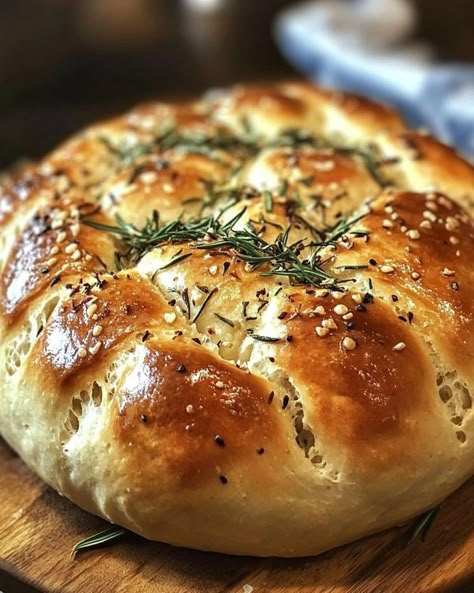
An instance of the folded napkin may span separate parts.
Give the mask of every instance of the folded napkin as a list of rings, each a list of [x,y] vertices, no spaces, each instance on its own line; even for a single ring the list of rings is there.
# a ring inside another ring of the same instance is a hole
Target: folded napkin
[[[391,104],[399,110],[411,125],[429,129],[444,141],[455,146],[469,157],[474,158],[474,65],[440,64],[435,61],[433,48],[422,42],[414,42],[410,36],[416,27],[416,12],[412,4],[404,0],[321,0],[299,4],[284,11],[276,20],[275,29],[277,41],[283,53],[296,67],[321,84],[370,96]]]

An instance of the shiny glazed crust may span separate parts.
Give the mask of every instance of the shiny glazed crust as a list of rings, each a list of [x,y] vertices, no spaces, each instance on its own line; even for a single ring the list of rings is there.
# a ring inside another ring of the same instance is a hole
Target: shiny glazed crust
[[[85,509],[147,537],[177,545],[236,554],[292,556],[315,554],[402,522],[437,504],[474,473],[473,361],[473,225],[469,212],[474,199],[474,169],[451,149],[424,134],[407,129],[394,112],[368,100],[293,82],[262,88],[240,86],[186,105],[146,104],[121,117],[87,128],[42,160],[5,179],[0,187],[0,433],[34,471],[55,489]],[[213,233],[200,239],[150,244],[139,252],[128,249],[121,236],[100,225],[134,224],[134,230],[158,224],[152,210],[160,211],[159,225],[213,216],[231,224],[231,233],[249,228],[272,249],[288,228],[287,245],[300,245],[299,263],[317,250],[316,267],[323,278],[303,283],[290,274],[269,274],[272,262],[257,267],[228,245],[209,248]]]

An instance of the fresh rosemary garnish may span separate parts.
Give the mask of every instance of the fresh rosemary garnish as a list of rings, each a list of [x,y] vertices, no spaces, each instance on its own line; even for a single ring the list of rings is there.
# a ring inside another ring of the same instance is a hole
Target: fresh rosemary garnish
[[[282,197],[286,195],[288,190],[288,180],[286,179],[282,179],[280,187],[278,191],[278,195]]]
[[[229,319],[216,312],[213,314],[224,323],[230,326],[231,327],[235,327],[235,323],[233,322]]]
[[[279,337],[276,337],[261,335],[253,333],[253,330],[248,330],[247,333],[248,336],[258,341],[265,342],[272,342],[272,343],[281,341]]]
[[[410,536],[407,545],[408,545],[419,539],[424,542],[429,531],[432,526],[435,519],[439,511],[439,506],[424,513],[414,520],[413,524],[410,529]]]
[[[171,124],[153,140],[131,146],[116,146],[106,136],[99,136],[99,140],[114,154],[120,159],[122,168],[135,163],[138,158],[145,155],[172,149],[187,153],[203,154],[217,161],[216,151],[230,151],[236,156],[240,155],[245,158],[257,154],[263,149],[268,148],[309,146],[322,149],[331,149],[340,154],[359,157],[373,178],[380,187],[385,187],[390,184],[379,172],[379,163],[371,152],[358,147],[351,147],[334,145],[326,140],[299,129],[288,129],[284,131],[274,140],[270,143],[256,136],[248,125],[244,125],[245,134],[239,137],[233,136],[223,129],[212,135],[195,132],[181,132]]]
[[[226,206],[232,205],[240,199],[240,191],[236,188],[233,187],[231,182],[221,185],[217,185],[216,183],[206,180],[202,180],[205,189],[205,193],[203,197],[191,197],[184,200],[183,205],[194,203],[201,203],[200,214],[201,216],[205,209],[213,207],[217,202],[221,202],[227,199]]]
[[[125,536],[129,532],[125,529],[117,526],[111,526],[111,527],[99,532],[80,541],[74,545],[71,556],[73,556],[78,552],[95,549]]]
[[[197,312],[194,316],[191,323],[195,323],[199,318],[203,312],[206,306],[212,297],[217,291],[217,287],[214,287],[207,295]]]
[[[357,156],[363,161],[365,166],[372,177],[380,187],[387,187],[390,183],[380,175],[378,170],[379,164],[371,152],[362,149],[358,147],[349,147],[334,145],[323,139],[316,137],[312,134],[299,129],[287,129],[271,144],[276,147],[291,147],[310,146],[323,149],[332,149],[339,154],[349,156]]]
[[[335,269],[343,271],[350,270],[368,269],[369,266],[367,265],[345,265],[341,266],[336,266]]]
[[[349,232],[353,232],[360,236],[362,232],[349,230],[365,215],[339,221],[336,225],[319,231],[314,229],[321,240],[313,240],[306,243],[300,239],[293,243],[289,241],[291,226],[279,233],[274,242],[270,243],[265,240],[252,222],[247,221],[244,228],[235,228],[247,209],[244,208],[226,223],[220,221],[222,214],[187,221],[177,220],[161,225],[159,213],[155,210],[152,216],[141,229],[117,216],[117,226],[109,225],[85,219],[84,223],[94,228],[118,235],[128,247],[127,251],[118,254],[116,260],[121,268],[124,260],[135,263],[153,248],[168,243],[190,243],[190,248],[212,250],[231,250],[241,259],[251,265],[253,269],[266,268],[261,272],[262,276],[286,276],[291,284],[305,284],[334,286],[347,280],[338,280],[322,267],[326,262],[321,260],[320,252],[325,247],[336,244],[337,240]],[[168,265],[173,265],[185,257],[180,256],[179,260],[173,259]],[[310,252],[306,258],[300,254]]]
[[[328,227],[321,232],[322,240],[318,245],[318,250],[331,245],[335,246],[338,240],[348,234],[351,234],[358,237],[369,235],[367,231],[357,230],[353,229],[354,225],[367,215],[365,212],[363,213],[351,218],[343,218],[336,223],[332,227]]]
[[[265,190],[264,195],[264,204],[265,210],[267,213],[272,212],[273,208],[273,200],[271,192]]]
[[[154,280],[159,272],[169,268],[186,259],[192,256],[192,253],[188,253],[184,254],[178,254],[171,259],[168,263],[162,266],[156,270],[152,277],[152,281]]]

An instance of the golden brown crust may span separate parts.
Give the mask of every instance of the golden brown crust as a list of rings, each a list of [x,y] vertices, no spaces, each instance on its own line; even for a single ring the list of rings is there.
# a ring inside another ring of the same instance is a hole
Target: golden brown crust
[[[117,276],[105,274],[87,277],[77,284],[65,284],[70,297],[66,303],[62,304],[51,318],[37,344],[38,361],[56,384],[59,392],[64,382],[78,383],[80,377],[93,365],[102,366],[101,359],[110,357],[114,350],[121,346],[122,342],[128,342],[131,335],[142,338],[155,319],[163,314],[164,305],[160,296],[150,285],[134,275],[124,274]]]
[[[103,195],[102,206],[112,215],[126,215],[129,221],[140,226],[144,224],[146,218],[154,209],[167,219],[178,218],[185,211],[187,216],[198,214],[201,200],[206,198],[216,185],[225,183],[230,174],[231,164],[217,163],[208,157],[199,154],[177,155],[168,150],[161,158],[145,158],[138,167],[131,166],[123,170],[107,182]]]
[[[266,381],[217,359],[203,347],[178,341],[158,345],[151,340],[139,367],[124,380],[117,403],[117,415],[113,423],[116,442],[124,449],[132,444],[134,456],[129,459],[130,467],[139,462],[147,480],[164,472],[172,478],[176,488],[198,488],[201,482],[215,481],[224,485],[232,481],[232,468],[255,458],[271,445],[280,447],[276,409],[277,402],[269,403],[271,387]],[[154,464],[160,465],[158,472],[153,468]]]
[[[73,274],[83,274],[106,269],[113,260],[113,245],[111,239],[79,223],[79,218],[83,215],[93,214],[96,209],[91,203],[76,204],[72,203],[66,208],[58,206],[58,202],[51,202],[49,206],[37,212],[13,244],[0,279],[0,293],[1,307],[5,318],[11,323],[38,294],[66,279]]]
[[[346,118],[368,127],[375,127],[389,129],[400,129],[404,127],[400,118],[394,110],[384,105],[375,102],[365,97],[352,93],[337,91],[333,91],[316,87],[310,84],[292,83],[288,83],[281,86],[290,96],[297,97],[304,101],[308,101],[311,108],[320,105],[333,110]]]
[[[452,366],[468,376],[472,366],[472,353],[474,345],[473,286],[474,275],[469,255],[474,237],[473,221],[457,204],[442,194],[432,193],[427,194],[403,193],[392,194],[387,192],[372,203],[370,214],[364,218],[364,226],[370,233],[370,241],[366,243],[357,243],[349,254],[341,254],[342,261],[368,265],[360,273],[363,278],[373,278],[374,292],[390,302],[394,293],[398,300],[391,305],[411,315],[409,324],[425,331],[436,350],[442,345],[443,358]]]
[[[145,104],[125,115],[89,127],[38,163],[5,180],[0,188],[0,358],[3,382],[0,392],[0,430],[3,436],[49,484],[84,508],[150,538],[184,546],[241,554],[296,556],[316,553],[401,522],[439,502],[474,472],[474,415],[472,409],[473,296],[473,224],[468,209],[474,198],[474,169],[458,155],[429,136],[408,130],[393,111],[361,97],[319,89],[299,82],[265,87],[240,86],[192,104]]]

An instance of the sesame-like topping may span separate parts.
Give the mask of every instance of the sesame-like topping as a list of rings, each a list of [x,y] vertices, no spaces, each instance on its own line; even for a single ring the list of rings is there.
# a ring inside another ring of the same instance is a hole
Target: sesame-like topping
[[[96,303],[92,303],[87,309],[87,316],[91,319],[96,312],[98,307]]]
[[[433,201],[426,201],[425,203],[425,207],[430,210],[435,212],[438,208],[437,204]]]
[[[59,252],[59,247],[55,245],[55,246],[52,247],[49,254],[53,256],[58,254]]]
[[[70,230],[73,236],[76,237],[79,233],[80,227],[79,223],[74,223],[76,224],[71,225]]]
[[[314,310],[314,312],[318,315],[324,315],[326,314],[326,310],[325,309],[322,305],[318,305]]]
[[[213,276],[217,275],[218,271],[218,267],[217,265],[213,265],[208,268],[209,273]]]
[[[192,404],[188,404],[186,407],[186,413],[188,414],[192,414],[194,412],[194,408]]]
[[[419,279],[420,278],[420,274],[417,272],[412,272],[411,275],[411,277],[415,280]]]
[[[164,183],[162,186],[163,191],[168,194],[174,193],[175,190],[173,185],[169,183]]]
[[[77,247],[77,244],[75,243],[69,243],[64,250],[66,254],[70,255],[71,254],[76,251]]]
[[[330,318],[323,319],[321,323],[321,326],[324,328],[333,329],[337,329],[337,325],[332,317],[328,317]]]
[[[328,335],[329,333],[329,329],[330,328],[317,326],[315,329],[316,334],[320,337],[322,338]]]
[[[85,358],[87,355],[87,350],[85,348],[81,347],[78,351],[78,356],[81,358]]]
[[[393,223],[392,221],[388,219],[384,219],[382,223],[382,227],[386,229],[390,229],[393,228]]]
[[[329,294],[329,290],[327,289],[317,289],[315,292],[315,296],[325,298],[323,297],[327,297]]]
[[[46,266],[51,267],[57,263],[57,258],[53,257],[46,261]]]
[[[423,217],[431,221],[431,222],[435,222],[436,220],[436,215],[432,212],[429,210],[424,210],[423,213]]]
[[[432,229],[432,225],[430,221],[428,220],[423,220],[419,225],[420,228],[427,229]]]
[[[449,210],[451,210],[453,206],[452,202],[450,200],[443,196],[439,196],[438,199],[438,204],[439,204]]]
[[[156,172],[152,171],[146,171],[141,174],[139,178],[142,183],[147,184],[151,184],[155,182],[158,178],[158,176]]]
[[[344,337],[341,343],[341,347],[345,350],[351,351],[355,349],[357,345],[356,341],[355,340],[351,338],[346,336],[347,337]]]
[[[420,235],[421,236],[419,231],[415,229],[410,229],[412,230],[408,230],[406,234],[410,240],[416,240],[420,239]]]
[[[164,313],[164,318],[165,322],[169,324],[173,324],[175,322],[176,318],[176,313],[174,312],[168,312]]]
[[[392,349],[399,352],[405,349],[406,345],[404,342],[400,342],[395,345],[394,345]]]
[[[336,314],[341,316],[344,315],[349,312],[349,311],[348,307],[343,304],[338,304],[333,309]]]
[[[98,337],[102,332],[103,331],[103,327],[99,324],[96,324],[93,328],[93,329],[92,333],[94,337]]]
[[[77,260],[81,257],[81,253],[80,250],[76,249],[72,254],[71,258],[76,261]]]
[[[459,228],[460,224],[460,222],[455,218],[451,216],[446,217],[446,222],[445,226],[446,230],[450,232],[455,230]]]
[[[385,274],[393,273],[395,270],[395,268],[393,266],[389,265],[383,265],[380,267],[380,271]]]
[[[363,298],[361,294],[357,293],[352,295],[352,299],[355,303],[359,304],[362,303]]]
[[[89,348],[89,352],[93,355],[97,354],[102,345],[102,343],[101,341],[97,341],[93,346]]]
[[[330,171],[334,169],[335,165],[334,161],[330,160],[326,160],[328,161],[317,162],[313,162],[312,164],[313,168],[319,171]]]
[[[222,389],[224,388],[224,384],[223,381],[219,380],[218,380],[215,385],[217,389]]]
[[[459,240],[458,238],[454,236],[450,236],[449,239],[450,244],[455,245],[459,244]]]
[[[442,271],[441,274],[444,276],[448,277],[453,276],[455,275],[455,271],[451,270],[450,269],[445,267]]]
[[[67,237],[67,233],[65,231],[61,231],[60,234],[59,232],[56,238],[56,241],[58,244],[64,242],[64,241]]]
[[[345,313],[342,317],[344,321],[348,321],[354,318],[352,317],[354,316],[352,312]]]

